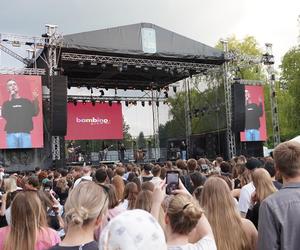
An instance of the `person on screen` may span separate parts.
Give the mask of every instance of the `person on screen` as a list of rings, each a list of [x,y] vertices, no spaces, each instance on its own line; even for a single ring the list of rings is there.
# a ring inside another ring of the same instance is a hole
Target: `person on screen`
[[[260,118],[263,114],[263,110],[262,101],[261,97],[259,97],[259,104],[257,105],[258,104],[252,102],[251,97],[249,90],[245,89],[246,112],[245,131],[246,141],[259,141],[260,139],[260,130],[259,132],[260,124]]]
[[[38,115],[39,111],[38,93],[35,89],[33,92],[33,101],[24,98],[19,95],[19,88],[17,82],[14,80],[8,80],[6,84],[7,89],[9,93],[9,99],[3,103],[2,110],[2,116],[6,121],[5,129],[6,133],[6,140],[8,148],[32,148],[31,132],[33,129],[33,122],[32,118]]]

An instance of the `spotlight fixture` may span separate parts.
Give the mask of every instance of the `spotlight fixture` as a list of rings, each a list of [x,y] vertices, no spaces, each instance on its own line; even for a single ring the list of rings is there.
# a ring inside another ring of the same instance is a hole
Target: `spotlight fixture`
[[[159,101],[156,101],[156,106],[159,107]]]
[[[126,71],[128,70],[128,65],[126,64],[123,65],[123,70]]]
[[[168,92],[166,91],[164,92],[165,98],[168,98]]]
[[[78,66],[82,68],[84,66],[84,62],[80,61],[78,62]]]
[[[148,67],[144,67],[143,69],[145,72],[149,71],[149,68]]]
[[[150,101],[148,101],[149,106],[153,105],[152,104],[152,102]]]
[[[93,94],[93,88],[91,88],[91,94]]]
[[[104,96],[104,92],[105,91],[101,90],[100,91],[101,96]]]
[[[112,101],[110,99],[108,103],[109,103],[109,106],[112,106]]]
[[[77,100],[75,98],[73,101],[74,106],[77,106]]]
[[[129,104],[128,101],[125,101],[125,105],[127,108]]]
[[[91,101],[93,107],[94,105],[95,107],[96,102],[93,98]]]
[[[86,104],[86,100],[83,100],[82,103],[85,104]]]
[[[175,86],[173,86],[173,92],[176,93],[177,91],[177,87]]]
[[[97,62],[93,61],[91,61],[90,64],[92,66],[97,66]]]
[[[106,64],[104,63],[102,63],[101,66],[102,69],[105,69],[106,68]]]
[[[142,108],[143,107],[145,106],[145,101],[141,101]]]

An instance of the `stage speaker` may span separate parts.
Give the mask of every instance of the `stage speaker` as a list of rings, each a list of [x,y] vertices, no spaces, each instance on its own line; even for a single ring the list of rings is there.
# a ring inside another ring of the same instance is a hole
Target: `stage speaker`
[[[245,130],[245,85],[244,85],[236,83],[232,85],[232,125],[231,129],[235,132],[240,132]]]
[[[51,134],[54,136],[65,136],[67,131],[67,77],[65,76],[53,76],[51,77],[50,78],[50,122]]]

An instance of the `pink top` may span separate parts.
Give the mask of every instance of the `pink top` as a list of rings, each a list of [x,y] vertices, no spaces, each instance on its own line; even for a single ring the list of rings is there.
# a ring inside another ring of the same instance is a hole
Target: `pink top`
[[[54,230],[50,228],[44,228],[39,232],[37,242],[34,250],[46,250],[55,245],[61,242],[60,238],[55,230]],[[1,228],[0,229],[0,250],[3,250],[4,248],[4,243],[7,236],[9,232],[10,228],[9,226]]]

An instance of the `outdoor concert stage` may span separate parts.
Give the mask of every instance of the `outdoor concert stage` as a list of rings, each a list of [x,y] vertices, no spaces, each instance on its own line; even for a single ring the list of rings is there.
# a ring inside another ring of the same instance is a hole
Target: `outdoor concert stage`
[[[67,119],[67,102],[73,103],[75,107],[78,103],[90,103],[89,107],[105,103],[109,106],[118,105],[122,102],[126,102],[126,97],[117,96],[111,97],[105,96],[104,91],[98,96],[94,95],[80,100],[67,95],[67,88],[74,87],[85,87],[89,89],[112,89],[135,90],[148,91],[149,101],[152,105],[154,119],[153,124],[156,149],[159,148],[158,133],[158,122],[156,118],[158,103],[164,101],[160,96],[160,91],[171,84],[183,79],[188,79],[194,75],[206,75],[212,70],[221,69],[225,61],[224,52],[150,23],[141,23],[130,25],[66,35],[62,37],[58,35],[56,27],[49,26],[49,32],[43,35],[45,41],[44,48],[39,51],[36,61],[30,65],[34,69],[35,63],[39,69],[45,69],[46,74],[42,76],[42,84],[50,89],[50,95],[43,100],[44,122],[44,147],[40,149],[23,149],[11,150],[5,149],[0,152],[5,166],[14,167],[13,157],[20,158],[25,155],[26,159],[17,161],[18,168],[31,169],[37,166],[50,167],[54,164],[56,168],[65,166],[65,137],[68,132]],[[89,130],[85,128],[76,132],[82,140]],[[186,140],[189,143],[191,132],[187,131]],[[186,109],[186,120],[190,119],[189,111]],[[102,125],[109,122],[102,120],[96,121]],[[98,133],[105,139],[114,139],[105,137],[106,133]],[[155,160],[159,159],[161,155],[156,155]],[[84,122],[89,121],[95,121],[85,118]],[[187,80],[186,90],[189,89]],[[189,104],[184,108],[188,109]],[[102,139],[98,137],[94,139]]]

